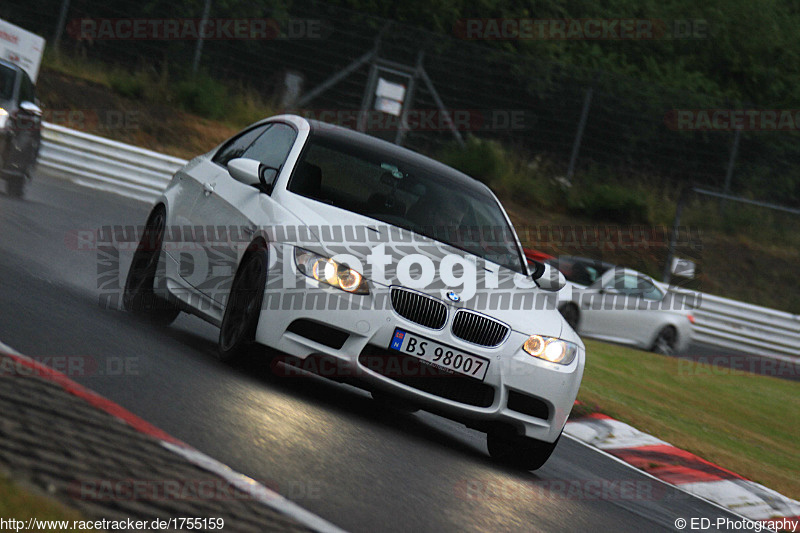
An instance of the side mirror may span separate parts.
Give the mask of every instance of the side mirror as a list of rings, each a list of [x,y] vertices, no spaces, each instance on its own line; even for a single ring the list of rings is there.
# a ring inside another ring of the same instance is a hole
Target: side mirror
[[[20,104],[20,109],[26,113],[34,116],[41,117],[43,112],[41,108],[33,102],[27,101],[22,101]]]
[[[532,271],[531,276],[540,289],[552,292],[556,292],[562,289],[566,284],[566,278],[558,269],[547,263],[543,263],[536,261],[529,261]]]
[[[256,187],[263,192],[269,192],[274,184],[274,181],[280,170],[265,165],[258,161],[247,158],[235,158],[228,162],[227,167],[230,174],[236,180]],[[267,174],[271,174],[268,179]]]

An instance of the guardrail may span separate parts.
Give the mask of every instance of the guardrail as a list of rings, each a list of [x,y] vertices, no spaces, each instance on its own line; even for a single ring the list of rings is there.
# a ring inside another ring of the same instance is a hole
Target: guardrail
[[[692,313],[695,318],[693,329],[693,340],[724,348],[753,352],[754,355],[789,356],[786,360],[797,362],[796,358],[800,357],[800,316],[772,309],[704,293],[696,293],[701,304]],[[677,293],[686,293],[691,291],[672,290]]]
[[[154,201],[158,194],[165,189],[175,171],[186,164],[185,160],[77,131],[50,123],[45,123],[42,135],[43,138],[38,161],[40,167],[66,174],[68,178],[80,184],[148,202]]]
[[[46,123],[38,162],[39,166],[60,172],[66,178],[86,186],[145,201],[152,202],[167,185],[173,173],[188,161],[133,146]],[[693,327],[694,340],[723,348],[745,351],[760,355],[767,355],[795,362],[800,355],[800,316],[703,293],[692,293],[700,302],[699,307],[693,311],[696,321]],[[691,291],[675,290],[688,295]]]

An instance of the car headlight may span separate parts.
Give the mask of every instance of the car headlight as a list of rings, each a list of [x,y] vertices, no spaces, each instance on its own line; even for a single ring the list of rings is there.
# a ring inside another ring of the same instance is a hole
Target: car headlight
[[[579,349],[576,344],[555,338],[538,335],[531,335],[525,342],[522,347],[524,351],[533,356],[551,362],[566,365],[570,364],[575,358]]]
[[[4,129],[8,121],[9,117],[9,113],[4,108],[0,107],[0,129]]]
[[[295,261],[299,271],[305,275],[315,280],[354,294],[369,294],[369,288],[361,273],[331,259],[301,248],[295,248]]]

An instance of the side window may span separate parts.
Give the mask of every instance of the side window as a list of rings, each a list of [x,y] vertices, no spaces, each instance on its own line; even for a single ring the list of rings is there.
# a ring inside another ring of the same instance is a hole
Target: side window
[[[658,301],[664,297],[664,293],[650,281],[645,279],[640,279],[640,283],[641,295],[644,299]]]
[[[616,288],[623,294],[630,296],[640,296],[641,292],[638,284],[640,279],[634,275],[628,274],[624,274],[621,278],[621,283],[618,282]]]
[[[641,297],[650,300],[659,300],[663,297],[663,293],[651,282],[648,279],[627,273],[626,274],[616,276],[614,280],[613,287],[623,294],[631,296]]]
[[[625,279],[624,275],[620,274],[616,274],[613,278],[609,278],[603,281],[603,288],[610,289],[615,289],[616,291],[623,292],[625,288]]]
[[[244,153],[242,157],[256,160],[268,167],[275,169],[279,169],[285,161],[292,147],[297,136],[297,132],[291,127],[285,124],[276,123],[259,137],[255,141]]]
[[[595,268],[585,261],[566,262],[566,266],[569,274],[564,276],[569,280],[579,284],[589,286],[595,283],[600,276],[596,268]]]
[[[626,273],[616,272],[613,277],[604,281],[604,288],[613,289],[620,294],[631,295],[637,293],[637,278]]]
[[[35,87],[31,80],[27,74],[23,73],[22,77],[22,81],[20,89],[20,95],[19,100],[20,102],[27,101],[34,103],[35,101]]]
[[[220,148],[212,159],[212,161],[226,168],[228,162],[233,159],[241,157],[252,143],[272,125],[266,124],[251,129],[230,140]]]
[[[262,163],[262,175],[267,184],[271,188],[295,141],[297,133],[292,127],[281,123],[275,123],[249,146],[241,157],[255,160]]]

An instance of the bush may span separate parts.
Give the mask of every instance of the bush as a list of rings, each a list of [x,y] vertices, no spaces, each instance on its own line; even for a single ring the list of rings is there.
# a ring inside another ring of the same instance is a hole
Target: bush
[[[558,181],[556,177],[557,173],[551,161],[540,155],[529,161],[525,161],[517,156],[510,155],[510,171],[503,176],[496,187],[496,191],[517,204],[528,207],[532,205],[562,211],[565,204],[565,189]]]
[[[219,119],[224,118],[229,107],[227,90],[224,85],[204,74],[198,74],[195,78],[177,83],[175,87],[175,97],[179,106],[185,110],[212,119]]]
[[[146,93],[146,87],[149,82],[143,75],[139,75],[121,72],[114,72],[109,75],[109,84],[112,90],[121,96],[136,100],[140,100],[144,98]]]
[[[236,88],[237,98],[231,98],[229,108],[225,118],[226,122],[235,127],[242,128],[264,118],[276,114],[277,106],[272,102],[265,100],[262,95],[252,88],[241,86]]]
[[[582,189],[577,186],[573,187],[574,192],[570,202],[570,210],[597,220],[608,221],[623,224],[643,224],[650,223],[650,218],[648,206],[646,200],[633,189],[621,185],[603,184],[595,184]]]
[[[491,187],[497,195],[521,205],[534,205],[542,207],[553,207],[563,205],[564,191],[554,179],[555,172],[550,162],[541,155],[529,160],[518,152],[508,148],[495,141],[470,137],[465,148],[453,144],[438,156],[439,160],[475,178]]]
[[[508,152],[497,142],[470,136],[467,140],[466,147],[462,148],[457,145],[452,145],[443,151],[437,158],[442,162],[488,185],[498,182],[509,172],[508,159]]]

